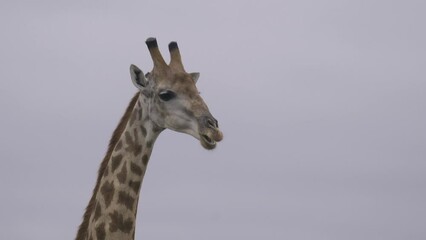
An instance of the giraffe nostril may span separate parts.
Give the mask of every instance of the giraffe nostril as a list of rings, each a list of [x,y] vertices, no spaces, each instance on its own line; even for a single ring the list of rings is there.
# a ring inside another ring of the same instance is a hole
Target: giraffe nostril
[[[210,119],[207,120],[208,127],[212,128],[216,128],[217,126],[217,121]]]
[[[216,119],[211,116],[202,116],[200,120],[200,124],[204,127],[210,128],[214,130],[218,128],[218,123]]]

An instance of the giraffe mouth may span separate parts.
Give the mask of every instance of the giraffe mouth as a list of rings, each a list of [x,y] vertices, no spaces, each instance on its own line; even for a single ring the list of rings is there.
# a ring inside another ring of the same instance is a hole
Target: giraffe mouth
[[[215,148],[217,144],[217,142],[219,142],[223,139],[223,135],[221,131],[219,130],[217,120],[212,117],[203,117],[199,120],[201,121],[199,129],[199,139],[201,143],[202,146],[206,149],[210,150]]]
[[[203,134],[202,136],[201,134],[201,143],[204,148],[209,149],[214,149],[216,146],[216,141],[211,138],[208,136]]]

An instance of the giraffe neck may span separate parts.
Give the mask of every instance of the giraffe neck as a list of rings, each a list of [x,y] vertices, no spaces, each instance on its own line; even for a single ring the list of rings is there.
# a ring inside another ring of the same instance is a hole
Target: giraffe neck
[[[146,101],[144,94],[137,94],[133,107],[129,106],[122,120],[127,122],[119,124],[119,128],[125,124],[125,126],[120,135],[114,141],[114,135],[110,145],[110,149],[99,172],[98,181],[96,186],[90,203],[86,211],[91,207],[91,212],[87,214],[87,228],[85,236],[76,239],[134,239],[136,215],[140,189],[146,169],[152,150],[153,145],[161,130],[152,123],[147,114],[148,110],[145,103]]]

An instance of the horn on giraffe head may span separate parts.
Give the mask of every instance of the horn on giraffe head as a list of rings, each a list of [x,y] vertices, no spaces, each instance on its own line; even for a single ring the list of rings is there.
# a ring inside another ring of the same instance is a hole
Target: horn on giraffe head
[[[162,56],[159,50],[156,38],[150,37],[145,42],[148,48],[152,59],[154,64],[154,66],[153,70],[159,70],[165,68],[167,65]]]
[[[170,42],[168,46],[171,57],[170,63],[169,66],[173,69],[177,71],[180,71],[185,72],[182,62],[180,52],[178,46],[176,42]]]

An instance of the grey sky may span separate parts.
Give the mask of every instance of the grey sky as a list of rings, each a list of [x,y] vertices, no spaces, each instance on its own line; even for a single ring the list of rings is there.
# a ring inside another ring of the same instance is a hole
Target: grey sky
[[[152,64],[144,40],[155,35],[165,56],[169,41],[178,41],[187,71],[201,71],[198,87],[224,132],[225,138],[214,151],[205,151],[193,137],[167,131],[162,133],[156,143],[144,181],[138,210],[137,239],[247,239],[337,240],[426,239],[426,65],[425,3],[421,1],[308,1],[154,1],[1,1],[0,6],[0,108],[1,150],[0,187],[2,191],[0,209],[0,239],[73,239],[96,180],[96,172],[106,150],[108,140],[135,90],[127,69],[132,62],[145,71],[151,70]]]

